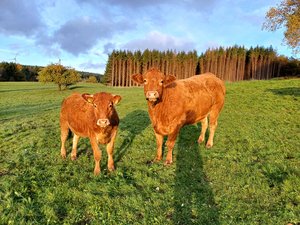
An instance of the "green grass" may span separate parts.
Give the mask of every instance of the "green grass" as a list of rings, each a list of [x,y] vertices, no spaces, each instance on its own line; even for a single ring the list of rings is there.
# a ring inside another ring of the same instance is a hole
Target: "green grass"
[[[205,149],[204,144],[198,145],[196,141],[200,132],[199,125],[186,126],[181,131],[174,149],[174,164],[166,167],[163,162],[151,165],[148,161],[154,158],[156,146],[155,139],[141,88],[116,88],[106,87],[99,84],[79,84],[71,90],[59,92],[55,85],[34,83],[0,83],[0,224],[225,224],[283,224],[300,222],[300,79],[288,80],[248,81],[226,84],[227,88],[226,103],[220,117],[213,148],[209,150]],[[106,170],[107,157],[104,145],[101,164],[102,174],[96,178],[93,174],[94,162],[90,144],[86,138],[79,141],[78,160],[70,161],[71,139],[68,140],[68,159],[63,161],[60,157],[60,145],[59,112],[62,99],[75,91],[92,93],[104,91],[120,94],[123,98],[117,108],[121,120],[114,153],[116,171],[111,173]]]

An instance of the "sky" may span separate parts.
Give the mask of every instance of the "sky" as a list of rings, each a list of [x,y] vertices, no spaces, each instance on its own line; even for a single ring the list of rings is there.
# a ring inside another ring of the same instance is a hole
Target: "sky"
[[[65,66],[75,68],[76,70],[97,73],[104,73],[108,57],[112,50],[127,50],[131,51],[148,49],[186,51],[196,50],[200,54],[209,48],[226,47],[236,45],[248,48],[258,46],[268,47],[272,45],[279,55],[298,58],[289,47],[283,44],[284,32],[283,28],[274,32],[262,30],[262,25],[265,20],[265,15],[269,8],[279,4],[281,0],[146,0],[14,0],[0,0],[0,61],[15,62],[25,65],[31,65],[46,66],[52,63],[60,63]]]

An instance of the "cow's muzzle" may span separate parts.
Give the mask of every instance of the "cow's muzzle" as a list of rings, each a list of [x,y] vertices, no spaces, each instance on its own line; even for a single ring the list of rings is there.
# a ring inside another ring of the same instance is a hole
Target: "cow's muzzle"
[[[110,125],[110,123],[108,119],[98,119],[97,124],[98,126],[102,127],[106,127],[106,126]]]
[[[155,102],[156,101],[159,99],[159,93],[156,91],[147,91],[146,94],[146,100]]]

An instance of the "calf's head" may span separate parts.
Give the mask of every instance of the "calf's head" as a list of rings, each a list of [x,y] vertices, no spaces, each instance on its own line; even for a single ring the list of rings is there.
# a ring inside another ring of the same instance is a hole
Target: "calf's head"
[[[155,68],[151,68],[151,69],[147,71],[144,75],[139,74],[135,74],[131,76],[132,80],[137,83],[139,84],[143,84],[144,86],[144,92],[146,99],[150,102],[154,102],[154,103],[158,101],[162,98],[163,92],[164,87],[165,87],[176,79],[176,77],[172,75],[165,75]]]
[[[115,105],[121,100],[121,96],[117,95],[113,95],[109,93],[101,92],[102,93],[97,93],[93,95],[89,94],[82,94],[83,99],[89,103],[94,110],[94,114],[96,119],[96,124],[100,127],[105,127],[111,124],[115,118],[113,117],[116,116],[116,112],[114,106]]]

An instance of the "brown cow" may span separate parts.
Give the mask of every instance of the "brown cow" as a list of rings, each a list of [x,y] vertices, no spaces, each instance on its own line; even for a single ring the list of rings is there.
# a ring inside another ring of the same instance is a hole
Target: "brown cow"
[[[205,134],[208,126],[208,115],[209,117],[209,122],[210,134],[206,145],[207,149],[213,146],[213,139],[217,124],[217,120],[220,112],[224,104],[225,94],[225,87],[223,82],[212,73],[207,73],[180,80],[176,80],[176,77],[171,75],[165,75],[155,68],[152,68],[143,75],[139,74],[132,75],[132,80],[139,84],[143,84],[145,97],[148,102],[148,110],[157,141],[157,154],[154,161],[158,161],[162,159],[162,153],[163,137],[167,135],[168,139],[166,143],[168,150],[165,164],[172,164],[172,152],[178,133],[183,125],[201,122],[202,126],[201,133],[198,140],[199,143],[203,142],[205,138]]]
[[[60,116],[61,138],[61,156],[66,159],[66,153],[65,142],[68,136],[69,128],[73,133],[73,145],[70,159],[75,160],[77,156],[77,145],[80,137],[89,137],[93,152],[95,163],[94,174],[96,175],[100,173],[100,169],[101,151],[98,146],[98,143],[103,144],[107,144],[108,162],[108,170],[113,172],[114,168],[113,153],[114,143],[116,136],[119,122],[119,118],[115,109],[114,105],[118,103],[122,98],[118,95],[114,95],[102,92],[93,95],[74,93],[63,101]]]

